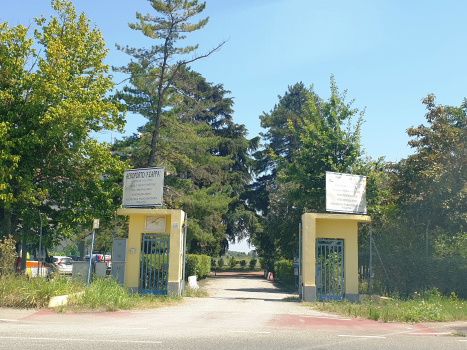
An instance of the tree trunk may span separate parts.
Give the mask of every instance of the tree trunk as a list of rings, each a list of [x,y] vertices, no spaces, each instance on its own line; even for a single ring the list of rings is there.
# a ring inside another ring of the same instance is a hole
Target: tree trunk
[[[12,214],[11,210],[5,209],[4,210],[4,236],[7,237],[8,237],[8,235],[12,234],[12,228],[11,230],[12,224]]]

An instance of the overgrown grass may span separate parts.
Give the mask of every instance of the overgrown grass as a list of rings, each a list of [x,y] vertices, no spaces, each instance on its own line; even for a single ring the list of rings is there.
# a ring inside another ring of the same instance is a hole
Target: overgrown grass
[[[70,295],[67,305],[60,307],[59,311],[63,312],[70,311],[82,312],[83,311],[111,311],[133,309],[139,309],[154,308],[176,304],[182,302],[182,298],[162,296],[133,294],[129,293],[128,289],[119,285],[112,278],[97,278],[92,281],[88,289],[86,289],[86,284],[58,275],[51,279],[47,279],[39,277],[29,279],[24,275],[10,274],[0,276],[0,307],[29,308],[47,308],[51,297],[63,295]]]
[[[37,278],[28,279],[27,275],[5,274],[0,277],[0,307],[30,308],[40,308],[47,307],[51,297],[61,295],[76,293],[84,290],[83,285],[75,281],[68,281],[65,276],[56,276],[53,279]]]
[[[157,308],[162,306],[166,306],[178,303],[183,300],[177,297],[159,296],[149,294],[143,295],[130,293],[128,289],[119,285],[111,278],[98,278],[93,281],[83,294],[78,294],[69,298],[67,309],[75,311],[83,311],[94,310],[111,311],[135,309]]]
[[[467,301],[459,299],[454,293],[449,297],[441,296],[436,289],[421,295],[416,293],[410,299],[392,298],[373,298],[367,301],[363,301],[359,304],[353,304],[346,301],[322,302],[312,304],[314,308],[324,311],[335,312],[357,318],[363,318],[388,322],[394,321],[403,322],[444,321],[467,320]]]
[[[194,288],[190,288],[188,285],[185,289],[185,297],[193,297],[204,298],[209,296],[209,294],[201,287],[196,289]]]

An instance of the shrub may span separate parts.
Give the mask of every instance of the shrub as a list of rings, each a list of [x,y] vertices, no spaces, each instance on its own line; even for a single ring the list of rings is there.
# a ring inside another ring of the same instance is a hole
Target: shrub
[[[186,257],[185,273],[186,277],[195,275],[199,279],[205,278],[209,274],[211,270],[211,257],[204,255],[187,254]]]
[[[220,267],[224,266],[224,260],[225,259],[221,258],[217,261],[218,266]]]
[[[187,279],[188,277],[189,276],[198,276],[199,273],[198,268],[198,261],[195,255],[186,254],[185,269],[185,275]]]
[[[283,284],[289,286],[294,286],[295,282],[295,279],[293,265],[292,261],[288,260],[282,260],[276,262],[274,268],[274,278],[276,279]]]
[[[0,239],[0,276],[3,275],[9,274],[14,272],[14,263],[17,255],[15,248],[15,242],[12,236],[8,234],[8,237],[3,237],[3,243]]]
[[[235,258],[233,256],[230,260],[230,265],[232,268],[236,266],[237,262]]]
[[[254,258],[250,260],[249,262],[249,266],[252,270],[253,269],[255,268],[257,263],[257,259],[254,259]]]
[[[245,267],[247,263],[246,264],[246,260],[242,260],[241,259],[240,264],[243,268]]]
[[[206,277],[211,271],[211,257],[206,255],[201,255],[200,270],[200,276],[198,276],[198,279],[201,279]]]
[[[266,271],[273,272],[275,268],[275,264],[274,260],[262,258],[259,258],[259,261],[262,269]]]

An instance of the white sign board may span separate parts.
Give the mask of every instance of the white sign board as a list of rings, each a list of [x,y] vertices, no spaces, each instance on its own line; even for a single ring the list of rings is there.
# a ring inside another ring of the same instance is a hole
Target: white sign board
[[[361,214],[367,214],[366,197],[366,177],[357,175],[346,174],[342,173],[326,172],[326,211]]]
[[[150,168],[144,168],[132,169],[124,171],[123,192],[123,200],[122,207],[145,207],[162,206],[164,179],[164,167],[154,167]]]

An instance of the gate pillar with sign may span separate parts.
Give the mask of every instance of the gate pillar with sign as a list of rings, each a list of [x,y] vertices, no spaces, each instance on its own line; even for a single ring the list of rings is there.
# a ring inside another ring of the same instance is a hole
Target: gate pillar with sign
[[[309,302],[315,302],[319,297],[326,299],[326,292],[331,285],[329,299],[336,299],[340,296],[352,302],[357,302],[359,298],[358,289],[358,223],[371,223],[371,217],[364,215],[312,213],[304,213],[302,217],[302,233],[301,276],[302,300]],[[323,282],[323,275],[327,270],[330,274],[326,276],[328,283]],[[333,262],[323,265],[326,259]],[[335,285],[331,280],[336,281]]]
[[[183,287],[183,262],[185,213],[181,210],[130,208],[117,209],[117,214],[129,216],[129,229],[126,249],[125,284],[133,293],[141,292],[159,294],[181,295]],[[151,252],[155,257],[147,257]],[[159,242],[167,239],[167,243]],[[150,273],[148,269],[154,269]],[[144,275],[140,275],[142,270]]]

